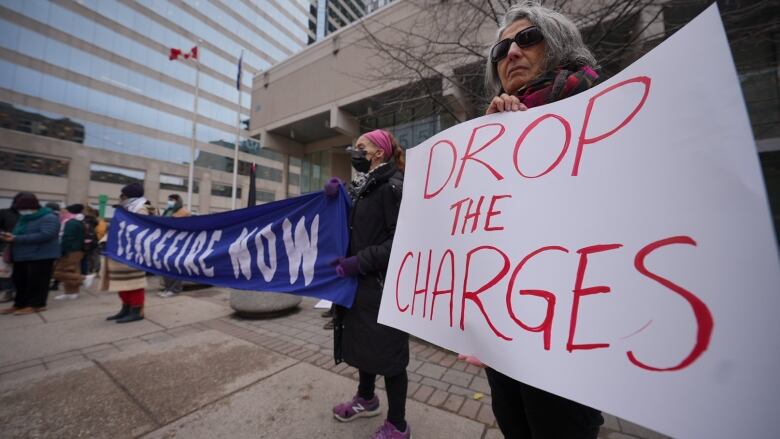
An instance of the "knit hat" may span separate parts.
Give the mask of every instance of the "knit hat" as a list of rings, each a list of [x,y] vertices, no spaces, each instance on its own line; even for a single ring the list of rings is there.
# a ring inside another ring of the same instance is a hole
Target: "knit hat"
[[[61,207],[59,203],[53,202],[47,202],[44,206],[50,209],[55,213],[60,211]]]
[[[144,196],[144,189],[142,185],[136,181],[125,186],[121,190],[122,194],[129,198],[138,198]]]
[[[16,195],[15,202],[13,207],[17,210],[37,210],[41,207],[37,198],[35,195],[29,192],[23,192]]]
[[[73,214],[78,214],[82,213],[84,209],[84,205],[80,204],[73,204],[66,207],[67,211]]]

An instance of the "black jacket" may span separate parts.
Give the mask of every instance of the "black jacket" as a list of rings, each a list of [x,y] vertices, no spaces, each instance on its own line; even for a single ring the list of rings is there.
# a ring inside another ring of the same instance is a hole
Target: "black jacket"
[[[335,328],[335,358],[337,363],[343,360],[355,367],[366,372],[380,375],[393,376],[405,371],[409,358],[408,333],[377,323],[379,308],[401,201],[403,175],[392,162],[373,171],[361,190],[355,194],[349,218],[350,236],[350,256],[357,255],[362,274],[358,275],[358,288],[353,306],[349,309],[338,307]]]
[[[0,209],[0,231],[11,233],[19,219],[20,215],[15,209],[9,208]],[[0,241],[0,251],[2,251],[6,244],[4,241]]]

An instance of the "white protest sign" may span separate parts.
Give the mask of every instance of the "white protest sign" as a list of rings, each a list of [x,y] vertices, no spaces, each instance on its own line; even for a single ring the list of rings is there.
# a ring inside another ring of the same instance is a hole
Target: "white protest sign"
[[[694,438],[777,437],[777,410],[780,405],[780,344],[776,314],[780,307],[780,265],[754,142],[739,85],[717,8],[712,7],[647,55],[604,84],[568,99],[522,112],[485,116],[454,127],[409,150],[402,204],[378,320],[459,353],[472,354],[494,368],[521,381],[614,414],[669,435]]]

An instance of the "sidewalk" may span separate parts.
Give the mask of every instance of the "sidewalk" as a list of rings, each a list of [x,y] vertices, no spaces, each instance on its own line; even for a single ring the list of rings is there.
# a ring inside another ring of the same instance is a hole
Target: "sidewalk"
[[[344,364],[334,365],[332,358],[332,331],[322,330],[321,310],[312,308],[316,300],[305,297],[298,312],[269,320],[245,320],[234,317],[228,305],[229,291],[214,287],[163,300],[148,290],[145,321],[121,325],[103,320],[118,310],[119,302],[115,294],[87,292],[77,301],[49,301],[48,312],[23,316],[0,316],[0,423],[4,437],[30,437],[259,438],[367,438],[382,423],[383,415],[342,424],[333,419],[329,408],[336,402],[350,398],[356,389],[357,371]],[[454,354],[414,338],[411,343],[407,416],[416,439],[501,438],[490,408],[490,392],[483,370],[456,360]],[[666,437],[607,414],[599,438],[609,439]],[[150,277],[150,285],[157,285],[157,279]]]

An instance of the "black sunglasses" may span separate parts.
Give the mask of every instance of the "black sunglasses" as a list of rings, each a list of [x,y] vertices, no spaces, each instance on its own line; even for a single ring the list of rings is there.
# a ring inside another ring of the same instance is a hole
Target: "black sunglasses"
[[[535,26],[531,26],[516,33],[513,38],[507,38],[494,45],[490,52],[491,62],[496,63],[505,57],[506,57],[513,41],[521,48],[529,47],[539,43],[544,39],[544,37],[540,30]]]

